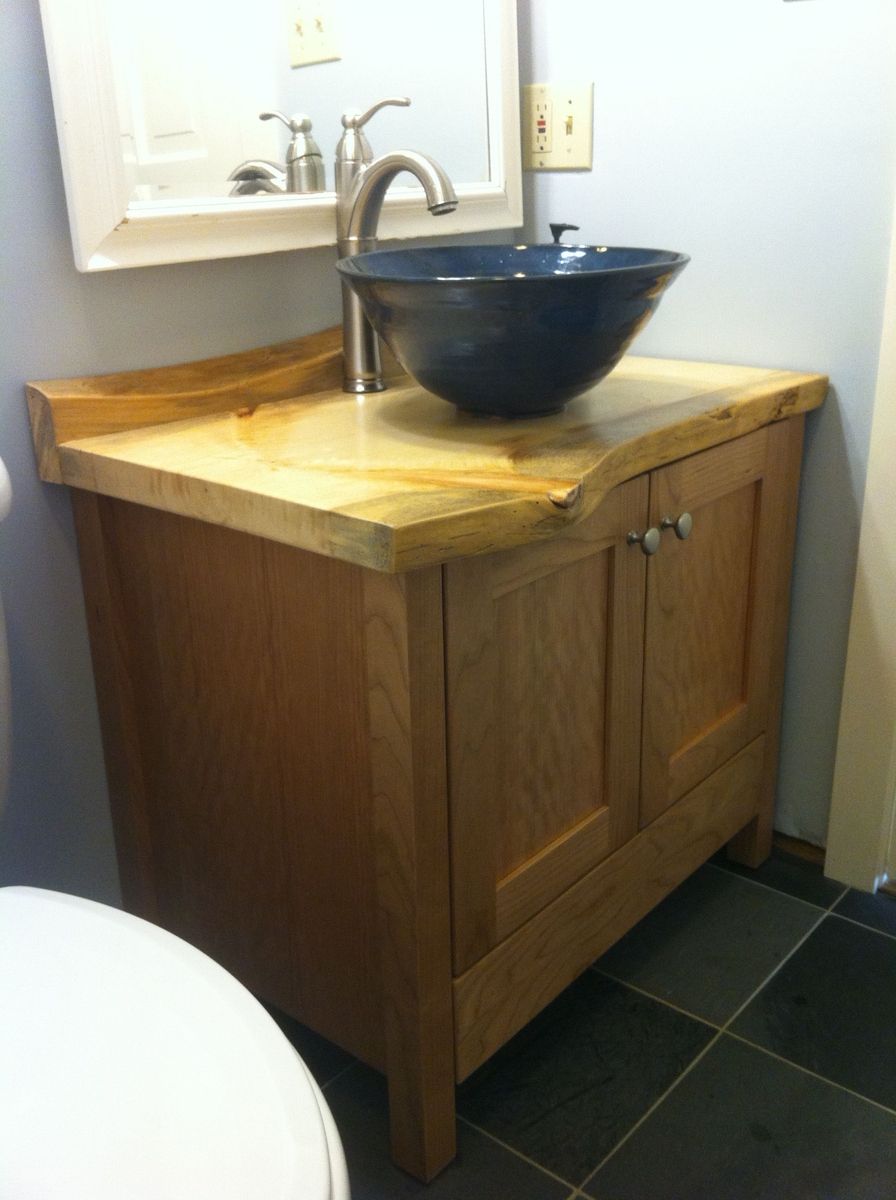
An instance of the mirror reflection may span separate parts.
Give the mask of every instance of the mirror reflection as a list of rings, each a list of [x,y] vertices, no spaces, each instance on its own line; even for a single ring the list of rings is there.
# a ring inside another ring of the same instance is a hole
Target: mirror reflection
[[[258,196],[275,192],[333,190],[333,154],[342,131],[340,116],[346,109],[367,107],[386,96],[411,96],[411,108],[387,108],[376,115],[366,132],[376,154],[406,146],[425,146],[458,184],[486,180],[489,174],[483,0],[453,0],[450,6],[410,5],[400,0],[244,0],[119,0],[109,5],[123,159],[133,181],[133,200],[151,204],[233,196],[233,204],[258,203]],[[300,159],[289,172],[287,158]]]

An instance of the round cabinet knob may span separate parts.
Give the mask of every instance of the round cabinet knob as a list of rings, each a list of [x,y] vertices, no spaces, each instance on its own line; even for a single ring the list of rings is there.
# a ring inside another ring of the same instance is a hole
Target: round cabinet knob
[[[665,517],[661,520],[660,526],[661,530],[673,529],[678,540],[686,540],[690,535],[693,528],[693,518],[689,512],[683,512],[677,518]]]
[[[642,533],[632,530],[627,535],[627,543],[631,545],[639,544],[642,551],[646,556],[652,556],[659,550],[661,542],[661,533],[659,529],[655,527],[651,527]]]

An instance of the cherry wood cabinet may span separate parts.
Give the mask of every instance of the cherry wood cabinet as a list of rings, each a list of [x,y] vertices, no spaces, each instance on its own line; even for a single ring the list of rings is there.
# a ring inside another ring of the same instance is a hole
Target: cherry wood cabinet
[[[418,1178],[431,1179],[455,1154],[454,1088],[719,847],[755,866],[769,853],[803,413],[823,400],[825,379],[785,372],[628,359],[601,388],[554,419],[517,425],[470,425],[406,382],[361,405],[338,392],[338,339],[320,334],[309,342],[148,373],[31,386],[32,418],[43,478],[71,486],[125,904],[206,950],[260,995],[387,1074],[393,1158]]]
[[[549,542],[448,564],[444,567],[447,717],[455,972],[465,970],[764,732],[770,721],[774,667],[769,651],[778,576],[788,573],[781,524],[788,510],[787,428],[771,426],[621,484],[587,520]],[[658,552],[648,557],[626,535],[665,524]],[[674,533],[674,521],[687,513],[686,537]]]
[[[461,972],[637,832],[645,558],[626,543],[626,534],[646,518],[648,482],[644,476],[619,486],[586,521],[548,542],[447,564],[444,569],[448,759],[455,971]]]
[[[391,576],[198,521],[83,492],[73,493],[127,905],[204,948],[264,997],[387,1073],[396,1161],[429,1178],[454,1155],[453,1088],[700,863],[740,832],[739,858],[757,863],[768,853],[783,638],[802,418],[797,416],[615,486],[594,513],[549,540]],[[685,511],[694,519],[686,541],[668,529],[649,558],[629,537]]]
[[[767,728],[772,668],[768,645],[774,617],[776,572],[781,569],[780,521],[787,508],[787,478],[777,461],[784,447],[785,431],[769,426],[742,438],[674,463],[652,474],[648,523],[660,528],[663,521],[688,512],[694,523],[687,540],[678,540],[671,529],[664,532],[661,550],[649,563],[645,627],[645,678],[640,825],[646,825]]]
[[[700,863],[739,833],[735,854],[756,863],[769,852],[782,651],[802,419],[797,416],[615,486],[594,513],[549,540],[391,576],[217,526],[81,491],[73,493],[127,905],[203,947],[261,995],[388,1074],[395,1160],[420,1177],[432,1177],[454,1154],[453,1088]],[[667,528],[651,557],[628,537],[686,512],[694,519],[685,541]]]

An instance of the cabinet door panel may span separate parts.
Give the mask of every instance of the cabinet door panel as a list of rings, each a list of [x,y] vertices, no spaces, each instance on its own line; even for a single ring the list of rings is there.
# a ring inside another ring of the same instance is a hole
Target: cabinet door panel
[[[596,513],[551,542],[449,564],[444,568],[455,969],[463,970],[636,832],[645,557],[624,542],[629,529],[643,525],[648,483],[643,477],[616,489]]]
[[[767,472],[769,429],[765,429],[656,471],[651,476],[650,524],[689,511],[694,519],[690,538],[681,542],[668,530],[648,572],[645,651],[645,689],[641,824],[647,824],[765,729],[769,690],[769,661],[766,644],[771,616],[774,552],[768,533],[781,482]]]

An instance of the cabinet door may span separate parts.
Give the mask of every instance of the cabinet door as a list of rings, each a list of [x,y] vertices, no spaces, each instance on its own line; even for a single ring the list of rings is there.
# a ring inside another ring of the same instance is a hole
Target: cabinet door
[[[782,426],[772,426],[657,470],[650,477],[650,525],[690,512],[694,523],[689,538],[680,541],[669,528],[648,570],[645,639],[641,825],[646,825],[764,730],[769,706],[771,667],[770,640],[779,570],[776,515],[787,502],[787,482],[774,449],[786,432]]]
[[[450,815],[455,970],[460,973],[637,831],[645,559],[639,549],[625,544],[628,530],[643,527],[648,483],[643,476],[616,489],[593,515],[550,541],[448,564],[444,569]]]

